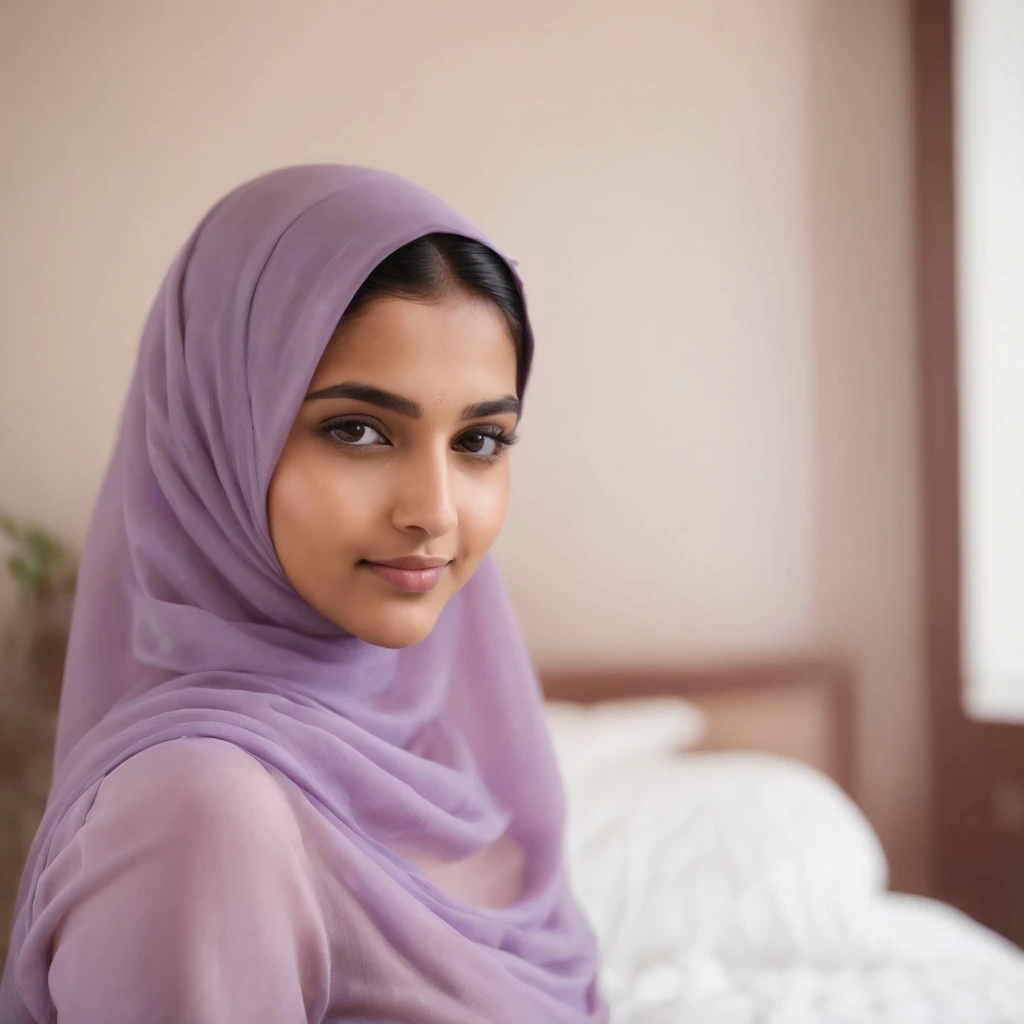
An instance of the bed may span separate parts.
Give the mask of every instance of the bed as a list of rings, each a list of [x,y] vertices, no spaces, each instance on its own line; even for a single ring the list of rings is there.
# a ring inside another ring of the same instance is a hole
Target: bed
[[[695,670],[542,673],[549,725],[564,776],[568,807],[566,852],[575,892],[596,930],[603,949],[602,984],[616,1024],[998,1024],[1024,1021],[1024,952],[943,903],[886,891],[886,863],[879,841],[857,806],[854,754],[855,691],[850,671],[838,660],[824,657],[801,657]]]

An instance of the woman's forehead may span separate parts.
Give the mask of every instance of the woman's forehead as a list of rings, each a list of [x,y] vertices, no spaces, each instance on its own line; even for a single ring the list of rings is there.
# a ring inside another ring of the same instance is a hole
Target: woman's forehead
[[[513,391],[517,364],[515,347],[503,315],[489,302],[470,296],[444,296],[436,300],[377,299],[351,321],[343,323],[326,348],[311,382],[314,387],[333,382],[327,379],[340,374],[383,374],[414,383],[446,375],[458,381],[510,379]]]

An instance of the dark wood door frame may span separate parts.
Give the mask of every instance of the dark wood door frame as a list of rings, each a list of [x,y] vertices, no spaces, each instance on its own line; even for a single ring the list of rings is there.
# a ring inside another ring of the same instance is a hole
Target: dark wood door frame
[[[913,0],[916,215],[917,317],[923,482],[925,516],[926,658],[931,720],[933,809],[932,879],[937,895],[945,899],[953,898],[954,878],[947,852],[952,840],[946,794],[950,773],[947,755],[964,741],[956,719],[961,715],[960,570],[960,535],[957,374],[952,37],[951,0]]]
[[[1024,943],[1024,730],[1020,726],[972,722],[964,714],[961,631],[961,530],[957,353],[954,53],[953,0],[913,0],[917,300],[922,459],[924,503],[926,633],[932,755],[933,881],[936,895],[1019,943]],[[1021,806],[1014,821],[1015,802]]]

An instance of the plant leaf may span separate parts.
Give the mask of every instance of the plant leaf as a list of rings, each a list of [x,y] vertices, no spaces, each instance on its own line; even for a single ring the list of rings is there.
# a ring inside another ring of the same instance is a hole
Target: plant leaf
[[[0,513],[0,533],[4,534],[13,540],[20,540],[22,532],[15,520],[6,513]]]
[[[20,555],[16,554],[9,558],[7,564],[10,574],[18,581],[25,585],[30,586],[34,586],[34,575],[31,567],[25,558]]]

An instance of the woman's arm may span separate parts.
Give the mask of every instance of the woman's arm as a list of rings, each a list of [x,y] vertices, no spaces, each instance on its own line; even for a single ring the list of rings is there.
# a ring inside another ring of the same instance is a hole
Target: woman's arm
[[[282,789],[260,763],[232,744],[213,739],[179,739],[158,745],[131,758],[104,779],[85,824],[44,874],[46,903],[66,906],[55,939],[49,982],[59,1024],[302,1024],[322,1019],[329,997],[330,952],[323,917],[299,828]]]

